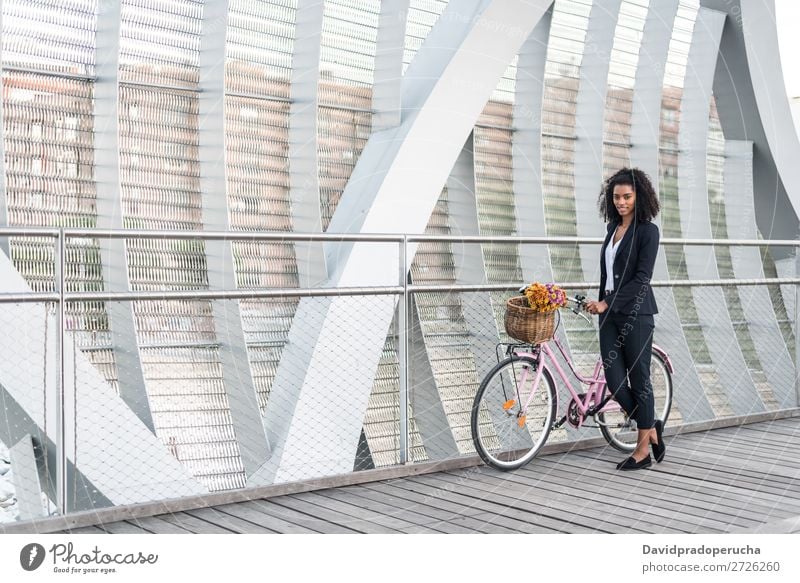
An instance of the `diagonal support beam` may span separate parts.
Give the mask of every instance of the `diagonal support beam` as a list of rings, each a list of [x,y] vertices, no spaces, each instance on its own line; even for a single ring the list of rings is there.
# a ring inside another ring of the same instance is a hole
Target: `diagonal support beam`
[[[550,1],[494,0],[473,0],[450,4],[405,74],[402,96],[403,114],[399,127],[373,134],[361,155],[330,226],[330,232],[395,233],[423,233],[439,195],[469,133],[507,66],[549,6]],[[253,485],[348,472],[351,468],[376,367],[394,312],[397,298],[385,297],[370,302],[372,309],[368,330],[358,324],[363,320],[363,300],[342,297],[326,301],[324,310],[318,310],[319,303],[301,301],[290,335],[290,341],[277,374],[265,420],[274,455],[250,481]],[[396,285],[400,265],[396,245],[360,245],[332,248],[326,257],[331,285]],[[336,346],[344,343],[363,346],[361,358],[355,367],[338,367]],[[415,249],[409,249],[407,272]]]
[[[605,225],[598,219],[597,200],[603,180],[603,140],[609,69],[614,38],[621,0],[594,2],[590,13],[584,52],[580,68],[580,84],[577,97],[575,130],[576,134],[574,161],[574,175],[577,230],[582,236],[604,238],[606,234]],[[595,245],[581,245],[579,249],[586,281],[600,281],[599,250]]]
[[[121,22],[121,3],[105,2],[98,6],[96,42],[97,46],[96,78],[94,92],[95,138],[95,176],[97,183],[97,228],[102,229],[120,229],[124,227],[120,181],[119,138],[119,65]],[[155,431],[142,367],[132,302],[106,302],[109,321],[109,328],[117,374],[120,396],[151,431]],[[116,292],[126,292],[130,290],[126,244],[125,239],[103,239],[99,241],[105,290]]]
[[[33,440],[30,434],[26,434],[15,444],[9,450],[13,472],[13,478],[18,504],[20,520],[31,520],[42,517],[44,513],[42,497],[42,491]]]
[[[718,11],[701,8],[698,13],[689,56],[680,109],[678,180],[682,233],[687,238],[712,238],[706,172],[708,131],[713,78],[717,52],[726,16]],[[733,411],[740,415],[763,411],[764,407],[749,373],[741,374],[748,370],[736,337],[725,297],[721,288],[691,288],[698,315],[718,377]],[[685,254],[688,279],[717,279],[719,275],[713,247],[689,247]]]
[[[547,237],[541,158],[542,146],[542,130],[541,123],[544,94],[545,66],[552,16],[552,7],[545,14],[521,49],[518,63],[513,127],[515,128],[512,156],[517,235],[524,237]],[[519,254],[524,282],[541,281],[555,281],[549,245],[520,245]],[[569,355],[570,353],[568,336],[565,326],[559,326],[555,334]],[[571,398],[558,375],[554,375],[561,399]],[[575,437],[586,433],[586,429],[576,430],[567,424],[563,430],[569,435]],[[562,369],[568,370],[568,366],[560,351],[554,350],[556,357]]]
[[[401,120],[401,91],[402,73],[407,17],[410,0],[382,0],[377,37],[374,80],[372,98],[374,112],[372,120],[373,132],[398,126]]]
[[[228,0],[207,0],[203,12],[203,30],[200,43],[199,117],[201,121],[199,135],[200,184],[202,197],[204,230],[227,231],[231,228],[227,201],[225,131],[225,60]],[[268,456],[268,445],[261,418],[242,322],[239,303],[234,300],[218,300],[211,303],[215,334],[218,342],[223,382],[241,458],[246,474],[252,474]],[[231,242],[221,241],[205,241],[209,289],[224,290],[236,289],[237,281]]]
[[[113,504],[126,504],[206,493],[207,489],[198,483],[121,398],[117,396],[103,376],[75,345],[70,337],[65,336],[64,354],[69,355],[64,362],[65,393],[64,429],[67,464],[72,465],[94,486],[85,506],[72,507],[73,492],[69,492],[70,510],[92,508],[106,500]],[[15,417],[0,417],[0,436],[9,435],[10,443],[16,443],[27,432],[47,445],[47,454],[52,461],[51,472],[55,472],[55,446],[41,427],[54,434],[57,426],[55,408],[56,382],[53,364],[56,351],[56,318],[48,313],[46,326],[42,322],[43,307],[32,304],[5,304],[0,311],[0,327],[7,332],[0,336],[0,353],[16,365],[0,367],[0,378],[5,406],[14,408]],[[0,254],[0,279],[5,293],[31,293],[30,287],[4,254]],[[34,371],[43,371],[44,377],[33,391]],[[20,363],[25,363],[26,375],[20,375]]]
[[[787,408],[796,406],[795,383],[795,365],[781,333],[772,303],[764,298],[765,288],[760,286],[741,286],[738,290],[744,314],[762,369],[767,381],[765,391],[772,395],[773,407]],[[726,144],[724,174],[724,201],[728,233],[744,239],[758,239],[758,231],[755,220],[752,168],[753,164],[753,143],[744,141],[728,140]],[[754,247],[731,246],[730,251],[734,275],[738,279],[759,279],[765,277],[759,249]]]
[[[660,129],[664,75],[675,17],[678,9],[679,0],[662,0],[650,6],[645,24],[634,88],[631,121],[631,144],[630,155],[631,165],[644,170],[658,185]],[[654,288],[660,313],[657,317],[656,342],[666,350],[675,364],[674,386],[681,388],[674,395],[675,404],[685,422],[705,420],[714,417],[714,413],[703,389],[681,322],[672,288]],[[663,247],[658,254],[654,271],[654,279],[669,280],[669,273]],[[656,217],[656,223],[661,227],[661,217]]]
[[[289,121],[290,197],[293,231],[307,233],[321,232],[320,195],[318,147],[318,120],[321,38],[325,2],[317,0],[297,0],[294,52],[292,59],[291,98]],[[295,247],[299,283],[299,287],[314,287],[324,281],[327,275],[321,245],[311,242],[296,242]]]

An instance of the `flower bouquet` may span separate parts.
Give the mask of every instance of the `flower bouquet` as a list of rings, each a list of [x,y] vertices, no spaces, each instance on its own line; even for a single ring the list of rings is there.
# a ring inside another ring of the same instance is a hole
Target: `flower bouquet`
[[[506,333],[513,338],[532,344],[538,344],[550,340],[553,336],[555,329],[555,310],[567,304],[567,297],[565,291],[553,283],[544,284],[537,282],[533,282],[524,289],[524,296],[511,297],[507,302],[505,318]]]

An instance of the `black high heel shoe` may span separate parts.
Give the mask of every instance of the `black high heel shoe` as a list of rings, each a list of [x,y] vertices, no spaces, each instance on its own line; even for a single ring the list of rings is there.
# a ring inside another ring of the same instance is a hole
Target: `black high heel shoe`
[[[657,436],[657,443],[651,443],[654,458],[657,463],[659,463],[664,459],[666,448],[663,438],[663,422],[660,420],[656,420],[654,426]]]

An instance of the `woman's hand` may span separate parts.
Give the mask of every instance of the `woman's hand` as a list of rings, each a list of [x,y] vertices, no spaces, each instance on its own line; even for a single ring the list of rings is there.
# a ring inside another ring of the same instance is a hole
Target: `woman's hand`
[[[607,303],[603,300],[599,301],[592,301],[586,302],[585,306],[587,311],[592,314],[597,315],[604,313],[608,308]]]

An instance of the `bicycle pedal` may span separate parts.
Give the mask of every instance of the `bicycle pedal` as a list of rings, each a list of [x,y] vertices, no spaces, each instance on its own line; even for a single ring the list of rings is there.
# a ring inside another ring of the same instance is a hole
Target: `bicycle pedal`
[[[510,399],[503,404],[503,408],[506,412],[507,411],[513,407],[516,403],[516,399]]]
[[[526,422],[527,417],[528,416],[524,415],[519,418],[518,423],[519,427],[522,428],[524,427]]]

